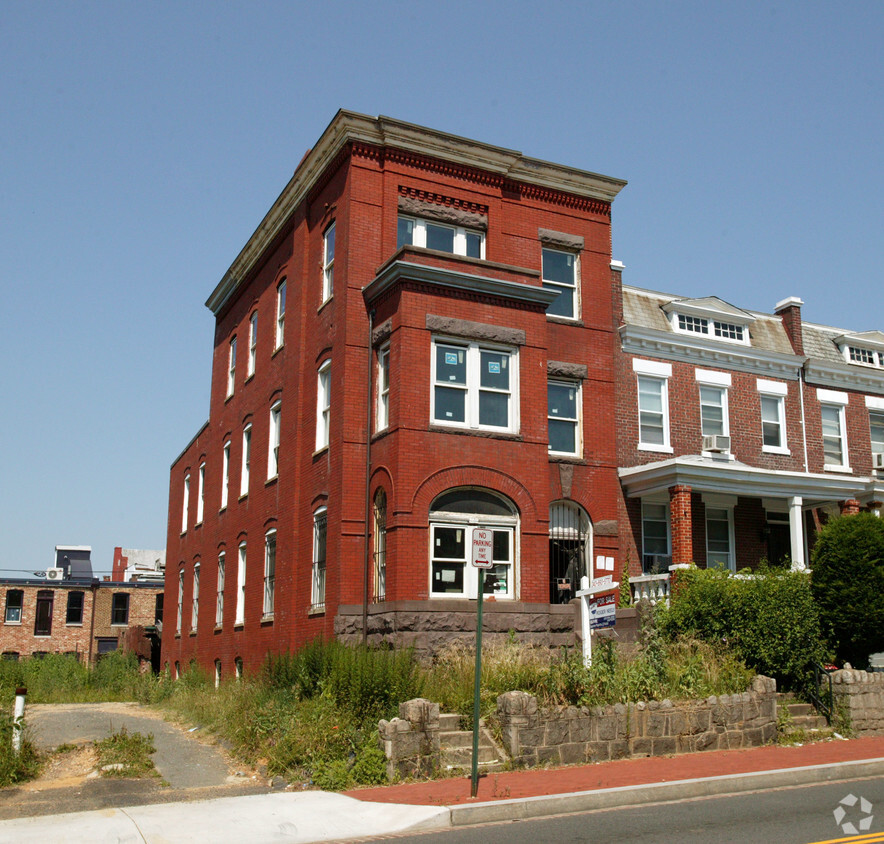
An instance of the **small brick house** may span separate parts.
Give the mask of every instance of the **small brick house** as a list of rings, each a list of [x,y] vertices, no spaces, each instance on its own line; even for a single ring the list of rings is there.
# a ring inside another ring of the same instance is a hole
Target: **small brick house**
[[[471,529],[482,525],[493,533],[493,566],[485,581],[488,630],[553,645],[574,642],[573,592],[598,559],[608,572],[620,564],[616,526],[619,502],[615,421],[614,356],[617,342],[611,262],[611,206],[624,181],[526,157],[514,151],[397,121],[340,111],[298,166],[291,180],[206,302],[216,318],[209,419],[171,466],[165,599],[168,610],[162,657],[174,672],[194,659],[220,675],[259,665],[266,652],[290,649],[319,635],[409,644],[428,654],[453,637],[473,635],[478,577],[469,560]]]

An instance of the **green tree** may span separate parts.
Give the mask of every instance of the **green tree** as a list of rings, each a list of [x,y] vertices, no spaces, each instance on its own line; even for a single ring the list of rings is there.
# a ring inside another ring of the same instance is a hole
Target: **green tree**
[[[884,521],[869,512],[834,518],[820,530],[812,555],[812,592],[818,607],[824,631],[839,660],[848,661],[856,667],[867,667],[869,654],[884,650]]]

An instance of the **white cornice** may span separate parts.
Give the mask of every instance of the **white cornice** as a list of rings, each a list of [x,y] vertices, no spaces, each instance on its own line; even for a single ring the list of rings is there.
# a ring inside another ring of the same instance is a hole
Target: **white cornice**
[[[884,371],[877,371],[871,368],[814,359],[808,359],[805,365],[805,373],[808,384],[867,392],[871,391],[877,394],[884,394]]]
[[[295,210],[344,146],[351,142],[361,142],[384,148],[394,148],[484,170],[509,179],[611,203],[626,182],[622,180],[526,157],[517,151],[494,146],[382,116],[376,118],[340,109],[311,151],[306,154],[288,183],[206,302],[206,306],[217,315]]]
[[[627,353],[682,361],[690,363],[767,375],[786,380],[797,380],[799,369],[804,361],[803,357],[695,337],[677,336],[667,332],[627,324],[620,328],[622,350]]]

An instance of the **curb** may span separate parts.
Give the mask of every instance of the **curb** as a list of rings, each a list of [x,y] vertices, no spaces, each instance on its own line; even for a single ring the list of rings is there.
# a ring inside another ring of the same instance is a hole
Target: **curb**
[[[504,800],[467,805],[448,806],[451,828],[477,824],[530,819],[570,813],[609,809],[696,798],[737,794],[756,790],[797,786],[884,775],[884,757],[875,759],[833,763],[804,767],[745,773],[661,783],[651,783],[600,790]]]

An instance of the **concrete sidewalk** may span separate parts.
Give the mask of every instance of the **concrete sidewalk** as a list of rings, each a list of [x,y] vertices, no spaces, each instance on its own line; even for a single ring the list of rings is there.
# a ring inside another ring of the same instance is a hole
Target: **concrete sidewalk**
[[[481,780],[477,798],[471,800],[469,779],[455,778],[352,791],[345,794],[310,792],[269,794],[0,821],[0,842],[42,839],[61,842],[182,842],[201,839],[215,842],[319,842],[457,826],[698,797],[884,775],[884,736],[789,747],[769,747],[658,758],[631,759],[583,766],[492,774]]]

